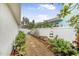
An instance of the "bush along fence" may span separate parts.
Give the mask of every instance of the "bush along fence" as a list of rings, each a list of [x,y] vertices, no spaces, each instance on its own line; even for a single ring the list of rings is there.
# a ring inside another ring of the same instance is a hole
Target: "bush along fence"
[[[67,41],[63,41],[65,40],[57,37],[59,36],[57,36],[53,38],[48,40],[48,42],[52,47],[49,49],[53,52],[54,52],[55,55],[60,56],[79,56],[79,52],[76,48],[76,47],[73,46],[72,43],[71,43]]]
[[[26,49],[25,40],[25,34],[21,31],[19,31],[18,35],[16,37],[15,41],[13,45],[13,49],[11,53],[11,55],[16,56],[24,56],[25,54],[25,47]]]

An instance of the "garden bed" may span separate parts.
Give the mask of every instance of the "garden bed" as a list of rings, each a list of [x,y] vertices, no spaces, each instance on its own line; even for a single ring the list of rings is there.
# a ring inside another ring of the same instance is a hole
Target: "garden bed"
[[[72,45],[73,44],[68,41],[63,40],[65,39],[58,38],[58,36],[50,38],[48,38],[44,36],[38,36],[40,37],[33,36],[40,39],[38,40],[40,41],[51,51],[53,51],[51,52],[55,54],[53,55],[60,56],[78,56],[79,54],[78,50]]]
[[[13,45],[13,50],[12,48],[11,56],[24,56],[25,54],[25,47],[26,49],[25,40],[25,34],[21,31],[19,31],[18,35],[16,37],[15,41]]]

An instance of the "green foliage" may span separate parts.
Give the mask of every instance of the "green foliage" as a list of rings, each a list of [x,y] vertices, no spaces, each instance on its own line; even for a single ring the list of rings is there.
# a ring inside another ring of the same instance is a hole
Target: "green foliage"
[[[78,9],[79,9],[79,3],[77,3],[73,5],[73,3],[67,3],[69,4],[64,4],[62,9],[60,10],[60,14],[58,14],[60,18],[63,18],[72,12],[75,8]],[[79,15],[75,15],[75,14],[70,18],[69,22],[71,27],[72,26],[75,27],[75,28],[78,34],[79,32]]]
[[[73,4],[74,3],[70,3],[66,4],[63,4],[63,8],[60,10],[60,14],[58,14],[60,18],[63,18],[71,13],[75,8],[79,9],[79,3]]]
[[[18,46],[24,44],[25,40],[25,34],[22,32],[20,30],[16,38],[15,42],[16,46]]]
[[[79,56],[79,51],[77,51],[77,53],[71,56]]]
[[[49,28],[59,26],[55,23],[52,23],[51,21],[51,23],[46,21],[44,22],[35,23],[34,19],[32,22],[26,21],[24,27],[25,28],[31,29],[36,28]]]
[[[53,23],[46,22],[43,22],[35,24],[35,28],[49,28],[57,26],[57,24]]]
[[[79,3],[73,4],[71,3],[71,4],[65,4],[61,11],[60,11],[60,14],[59,14],[60,18],[63,18],[69,14],[75,9],[79,10]],[[75,29],[76,30],[76,34],[79,34],[79,14],[76,15],[74,13],[72,17],[71,16],[69,21],[70,24],[68,25],[73,26]],[[76,36],[77,39],[77,42],[79,42],[79,35]],[[70,13],[68,13],[68,11],[70,11]],[[65,11],[65,9],[67,10]],[[79,46],[79,44],[77,44]],[[64,11],[65,11],[65,12]],[[67,12],[66,11],[67,11]],[[64,15],[64,16],[63,16]]]
[[[64,6],[60,11],[60,15],[59,13],[60,17],[60,18],[64,18],[66,16],[71,13],[71,10],[69,10],[69,6],[71,5],[64,5]]]
[[[16,55],[24,55],[26,53],[24,51],[26,46],[25,45],[25,34],[21,31],[19,31],[18,36],[17,34],[16,39],[13,47],[16,51]]]
[[[75,27],[75,28],[78,34],[79,32],[79,15],[75,15],[71,17],[69,21],[70,25],[71,26]]]
[[[67,41],[63,41],[65,40],[57,37],[57,36],[53,38],[48,40],[49,44],[53,46],[53,48],[51,50],[55,52],[57,54],[65,56],[66,55],[70,56],[76,54],[77,52],[78,51],[72,48],[72,44],[69,42]]]
[[[71,23],[70,24],[71,26],[75,26],[76,23],[76,26],[79,22],[79,15],[75,15],[71,17],[70,20]]]

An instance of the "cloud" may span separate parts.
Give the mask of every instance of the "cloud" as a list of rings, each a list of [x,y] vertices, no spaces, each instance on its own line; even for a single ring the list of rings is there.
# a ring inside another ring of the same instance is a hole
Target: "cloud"
[[[36,15],[38,16],[33,16],[33,17],[36,23],[37,22],[43,22],[43,21],[51,18],[47,15]]]
[[[39,9],[46,8],[44,9],[54,10],[57,8],[53,5],[49,4],[40,4],[40,5]]]

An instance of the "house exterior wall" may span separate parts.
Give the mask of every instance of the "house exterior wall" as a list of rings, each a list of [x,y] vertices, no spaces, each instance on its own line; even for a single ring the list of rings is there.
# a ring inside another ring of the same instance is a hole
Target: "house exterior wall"
[[[18,32],[18,28],[17,23],[16,23],[14,18],[13,17],[11,12],[10,11],[10,10],[6,4],[0,4],[0,55],[10,55],[12,49],[13,41],[14,41],[16,36]]]

